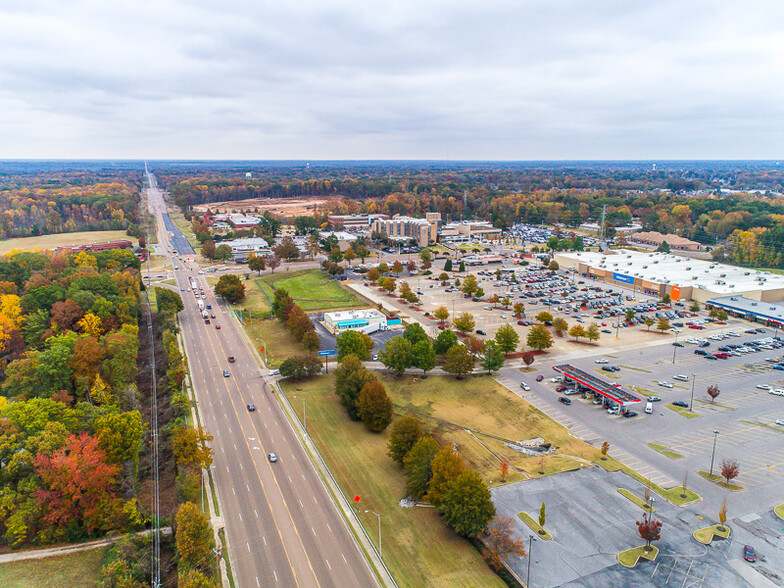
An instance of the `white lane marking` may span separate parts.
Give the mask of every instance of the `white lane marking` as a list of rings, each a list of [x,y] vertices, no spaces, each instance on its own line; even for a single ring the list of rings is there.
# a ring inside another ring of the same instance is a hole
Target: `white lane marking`
[[[312,527],[311,526],[311,530],[315,537],[316,535],[317,537],[317,533],[316,533],[314,528]]]
[[[257,518],[258,518],[258,514],[256,509],[254,509],[254,513],[256,517]]]
[[[262,537],[264,545],[267,546],[267,544],[265,536]]]
[[[251,551],[249,543],[246,543],[247,548],[250,554]]]
[[[273,569],[273,573],[276,583],[278,580],[278,578],[276,573]]]
[[[238,513],[238,515],[241,521],[243,520],[242,517],[241,513]]]
[[[347,561],[344,554],[342,553],[341,554],[343,558],[345,563],[346,562],[347,564]]]
[[[326,562],[329,569],[331,570],[331,566],[328,560],[325,559]]]
[[[293,483],[293,481],[292,481],[290,476],[287,476],[288,479],[290,483]]]
[[[258,587],[260,588],[260,585],[258,577],[256,577],[256,582]]]
[[[244,470],[244,468],[241,462],[240,463],[240,468]]]
[[[318,502],[315,496],[313,496],[313,499],[316,504],[318,504]]]
[[[236,493],[233,487],[232,488],[233,495],[237,496],[236,495]]]
[[[233,444],[235,452],[237,451],[237,449],[236,444]]]
[[[299,500],[300,507],[304,509],[304,506],[301,500]]]
[[[248,493],[250,493],[249,487],[250,486],[246,484],[246,488]]]
[[[330,533],[332,532],[331,529],[330,525],[327,523],[328,531],[329,529]]]

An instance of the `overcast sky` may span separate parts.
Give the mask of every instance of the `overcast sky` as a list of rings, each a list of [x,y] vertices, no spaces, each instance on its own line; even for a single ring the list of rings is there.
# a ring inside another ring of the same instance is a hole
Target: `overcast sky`
[[[188,0],[1,0],[0,11],[0,158],[431,159],[775,159],[781,157],[784,134],[784,1],[635,1],[481,0]]]

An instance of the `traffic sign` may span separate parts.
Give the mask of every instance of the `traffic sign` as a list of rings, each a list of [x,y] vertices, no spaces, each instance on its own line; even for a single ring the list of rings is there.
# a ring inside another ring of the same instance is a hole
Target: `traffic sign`
[[[320,356],[329,356],[336,355],[336,350],[332,349],[334,350],[327,350],[319,351],[318,354]]]

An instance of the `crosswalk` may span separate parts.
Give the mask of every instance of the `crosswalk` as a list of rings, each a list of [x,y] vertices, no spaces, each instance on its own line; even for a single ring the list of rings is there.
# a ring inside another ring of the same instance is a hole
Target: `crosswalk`
[[[520,388],[518,383],[502,373],[495,377],[496,381],[551,418],[568,429],[571,434],[590,445],[597,446],[602,443],[602,438],[588,426],[576,420],[559,409],[541,402],[533,391],[526,391]],[[669,488],[675,486],[676,482],[669,476],[652,466],[621,449],[611,448],[610,455],[622,463],[663,488]]]

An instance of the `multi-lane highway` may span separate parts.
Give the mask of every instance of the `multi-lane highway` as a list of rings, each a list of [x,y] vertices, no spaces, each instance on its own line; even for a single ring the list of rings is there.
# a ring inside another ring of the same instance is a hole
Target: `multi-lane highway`
[[[194,261],[184,260],[174,274],[185,305],[180,320],[190,370],[203,424],[213,436],[214,463],[213,471],[227,537],[232,570],[239,587],[281,586],[286,587],[361,587],[378,586],[377,581],[286,417],[265,374],[259,366],[230,311],[217,301]],[[166,205],[150,173],[149,208],[158,218],[159,242],[167,252],[173,249],[162,216]],[[189,292],[189,277],[205,288],[204,302],[211,305],[215,318],[205,325],[193,292]],[[279,460],[273,464],[267,457],[273,451]],[[247,403],[255,404],[255,412],[248,411]],[[229,363],[228,356],[235,357],[235,363]]]

